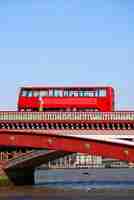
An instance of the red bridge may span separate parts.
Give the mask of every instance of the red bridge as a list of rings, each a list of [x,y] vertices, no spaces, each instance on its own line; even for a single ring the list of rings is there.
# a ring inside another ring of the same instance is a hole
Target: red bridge
[[[19,177],[21,184],[25,182],[24,172],[27,171],[31,179],[29,179],[33,184],[33,171],[35,166],[49,160],[74,152],[79,152],[94,155],[101,155],[105,157],[118,158],[116,159],[131,161],[129,162],[134,162],[134,112],[125,112],[120,112],[0,112],[0,146],[8,146],[40,148],[45,149],[51,149],[51,151],[44,151],[25,155],[24,159],[14,160],[4,166],[5,170],[12,178],[15,182],[18,177],[14,178],[14,171],[18,170],[18,174],[21,174],[21,178]],[[30,166],[32,162],[34,165]]]

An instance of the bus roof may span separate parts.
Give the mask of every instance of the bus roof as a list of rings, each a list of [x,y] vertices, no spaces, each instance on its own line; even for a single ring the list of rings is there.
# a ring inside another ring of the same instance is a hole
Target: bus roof
[[[80,89],[78,88],[87,89],[106,89],[110,88],[113,89],[113,87],[109,86],[76,86],[70,85],[72,86],[25,86],[20,88],[23,89],[30,89],[34,90],[35,88],[35,90],[48,89]]]

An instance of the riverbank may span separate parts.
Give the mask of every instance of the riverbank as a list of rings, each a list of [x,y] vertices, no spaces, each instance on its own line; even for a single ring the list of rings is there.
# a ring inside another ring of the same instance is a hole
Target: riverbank
[[[3,169],[3,165],[1,161],[0,163],[0,187],[3,186],[7,186],[11,185],[11,183],[8,177]]]
[[[3,186],[9,186],[11,184],[7,176],[6,175],[2,175],[1,177],[0,175],[0,187]]]
[[[53,189],[40,187],[38,188],[32,187],[28,186],[30,187],[1,187],[0,190],[0,199],[5,200],[13,198],[20,197],[23,199],[27,198],[37,200],[41,200],[45,199],[50,200],[58,200],[63,199],[61,200],[75,199],[79,200],[83,199],[106,200],[104,199],[114,200],[118,198],[118,200],[133,200],[134,198],[134,189],[91,189],[91,191],[89,187],[89,190],[63,189]]]

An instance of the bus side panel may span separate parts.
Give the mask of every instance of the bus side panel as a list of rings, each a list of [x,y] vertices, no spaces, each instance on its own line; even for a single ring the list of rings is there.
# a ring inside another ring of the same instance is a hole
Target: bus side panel
[[[108,97],[46,97],[44,98],[43,99],[43,104],[42,106],[47,109],[52,108],[88,108],[95,108],[99,110],[100,111],[112,111],[111,104]],[[20,109],[30,108],[33,109],[37,109],[40,107],[41,103],[38,98],[32,97],[20,97],[19,106]]]

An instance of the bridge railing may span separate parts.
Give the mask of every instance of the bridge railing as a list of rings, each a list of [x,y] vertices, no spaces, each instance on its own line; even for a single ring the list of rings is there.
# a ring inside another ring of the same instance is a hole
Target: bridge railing
[[[95,121],[97,120],[102,121],[111,120],[115,120],[120,121],[118,120],[133,121],[134,119],[134,112],[132,111],[126,112],[126,111],[108,112],[19,112],[15,111],[17,112],[10,111],[12,112],[6,111],[1,111],[0,114],[0,121],[83,121],[81,120],[88,121]]]

